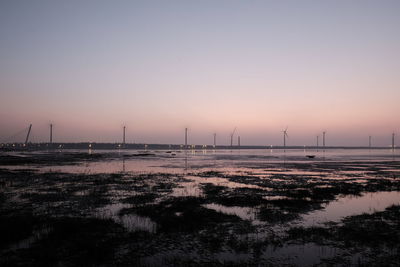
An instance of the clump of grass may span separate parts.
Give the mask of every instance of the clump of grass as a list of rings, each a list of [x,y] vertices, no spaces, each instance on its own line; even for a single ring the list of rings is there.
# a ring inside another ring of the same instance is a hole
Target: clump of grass
[[[29,249],[21,249],[13,252],[9,252],[6,257],[1,257],[0,264],[6,266],[6,265],[53,266],[92,266],[108,264],[112,264],[115,259],[115,253],[122,240],[127,237],[123,227],[110,220],[87,218],[57,217],[59,218],[46,218],[45,223],[53,230],[41,239],[34,242]],[[19,230],[23,230],[23,225],[19,225]]]
[[[142,206],[135,208],[121,210],[121,214],[125,214],[133,212],[143,216],[147,216],[157,223],[158,227],[157,229],[161,232],[191,232],[206,228],[219,223],[236,222],[242,221],[238,216],[223,214],[213,210],[200,206],[204,203],[204,199],[192,197],[182,197],[180,198],[174,198],[155,204]]]
[[[366,266],[369,261],[372,265],[389,266],[400,263],[398,252],[400,249],[400,205],[394,205],[380,212],[376,212],[372,214],[364,214],[346,217],[339,223],[327,223],[325,227],[321,226],[305,227],[295,227],[288,230],[286,240],[291,241],[297,240],[304,243],[313,242],[319,244],[326,244],[344,249],[353,253],[361,253]],[[373,251],[372,254],[367,251]]]
[[[259,205],[265,202],[264,198],[263,200],[264,191],[256,189],[246,188],[236,188],[234,189],[223,186],[220,186],[209,183],[202,185],[203,192],[206,196],[207,202],[212,203],[216,203],[221,204],[227,206],[235,206],[254,207]]]
[[[143,193],[145,194],[140,194],[128,197],[123,199],[122,202],[124,203],[140,205],[141,204],[145,204],[151,202],[153,202],[158,196],[157,194],[153,193]]]
[[[265,206],[261,206],[258,211],[257,214],[257,218],[262,221],[265,221],[271,223],[283,223],[287,222],[292,221],[299,218],[299,214],[292,212],[293,213],[286,212],[283,210],[277,208],[273,208]]]
[[[36,225],[39,221],[38,217],[33,216],[31,212],[20,212],[16,213],[10,212],[6,215],[4,211],[0,215],[0,249],[6,248],[10,245],[28,237],[31,235]]]

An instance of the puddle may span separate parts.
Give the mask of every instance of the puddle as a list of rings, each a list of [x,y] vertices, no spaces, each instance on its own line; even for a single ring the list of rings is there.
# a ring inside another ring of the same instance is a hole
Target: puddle
[[[240,207],[234,206],[230,207],[218,204],[212,203],[203,205],[206,208],[214,210],[218,212],[230,215],[235,215],[239,217],[244,220],[254,221],[256,217],[255,215],[256,213],[254,208],[244,207]]]
[[[275,200],[284,200],[291,199],[285,196],[273,195],[275,196],[263,196],[263,199],[272,201]]]
[[[184,183],[180,183],[178,187],[173,188],[171,195],[175,197],[186,197],[190,196],[195,197],[200,197],[204,196],[203,191],[200,187],[198,182],[182,182]]]
[[[198,184],[204,184],[209,183],[213,184],[217,186],[222,186],[234,189],[237,188],[249,188],[254,189],[269,190],[269,188],[263,187],[257,185],[249,184],[234,182],[231,181],[226,178],[216,177],[207,177],[189,176],[184,177],[197,183]]]
[[[119,213],[122,208],[128,208],[132,206],[128,204],[116,203],[118,204],[111,204],[104,207],[98,210],[95,216],[102,218],[109,218],[113,219],[117,223],[122,225],[129,231],[139,231],[137,230],[146,231],[154,234],[157,230],[157,224],[147,217],[141,216],[134,214],[128,214],[120,216]]]
[[[130,231],[146,231],[154,234],[163,222],[158,225],[148,217],[130,214],[119,215],[122,208],[133,208],[133,204],[115,203],[96,210],[103,203],[124,201],[142,205],[174,198],[206,197],[202,189],[207,183],[232,189],[256,189],[252,190],[222,190],[218,198],[194,203],[207,203],[203,207],[221,213],[234,215],[246,221],[235,220],[231,223],[222,226],[224,230],[219,233],[213,228],[206,228],[190,232],[167,232],[168,236],[152,235],[137,246],[143,246],[145,258],[153,259],[160,255],[160,265],[167,264],[169,259],[186,259],[192,263],[231,263],[235,265],[257,263],[268,265],[293,265],[308,266],[321,263],[321,259],[339,256],[343,251],[327,246],[312,243],[302,244],[297,239],[285,240],[285,232],[292,226],[313,226],[329,221],[339,221],[346,216],[382,211],[389,206],[400,203],[400,192],[387,192],[365,193],[360,196],[339,196],[338,192],[346,192],[347,185],[351,193],[366,190],[363,184],[375,179],[370,185],[379,190],[390,190],[398,186],[397,166],[399,158],[388,156],[387,151],[375,151],[366,156],[367,151],[337,150],[326,152],[295,150],[285,152],[259,149],[235,151],[219,150],[209,153],[202,151],[192,151],[171,156],[175,151],[151,151],[155,156],[130,157],[128,153],[137,153],[133,151],[122,152],[122,156],[95,161],[79,161],[77,165],[51,166],[33,165],[40,175],[32,174],[32,180],[27,181],[23,172],[20,176],[5,173],[0,189],[5,191],[4,200],[12,207],[29,204],[39,216],[48,216],[48,212],[58,209],[68,215],[68,205],[83,216],[88,216],[86,209],[79,210],[82,206],[96,212],[90,215],[100,218],[110,218]],[[29,248],[33,242],[47,233],[38,231],[12,248]],[[40,174],[50,170],[79,174],[72,175]],[[324,204],[323,209],[318,210],[320,201],[328,201],[336,195],[336,200]],[[315,160],[305,159],[305,153],[318,155]],[[272,246],[268,239],[271,235],[279,246]],[[176,216],[187,219],[181,211],[177,209]],[[261,221],[261,215],[264,208],[266,220]],[[310,198],[308,192],[315,193],[316,198]],[[10,168],[26,168],[26,166],[11,166]],[[222,245],[209,250],[208,246]],[[216,240],[209,244],[210,236]],[[105,173],[101,175],[87,175],[87,174]],[[98,199],[108,202],[90,201]],[[123,246],[129,247],[129,244],[117,244]],[[134,244],[137,240],[128,240]]]
[[[330,221],[338,222],[343,218],[347,216],[358,215],[364,213],[372,213],[385,210],[388,207],[392,205],[400,205],[400,192],[396,191],[390,192],[381,192],[365,193],[360,196],[346,196],[338,199],[327,204],[323,210],[318,210],[302,216],[302,220],[301,224],[305,226],[310,226]]]

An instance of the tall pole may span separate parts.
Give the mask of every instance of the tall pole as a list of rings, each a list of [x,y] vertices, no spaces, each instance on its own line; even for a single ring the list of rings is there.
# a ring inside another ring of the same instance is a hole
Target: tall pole
[[[32,126],[32,124],[30,124],[28,132],[26,137],[25,144],[25,146],[28,142],[31,130]]]
[[[325,147],[325,136],[326,132],[324,130],[323,135],[323,147]]]
[[[369,136],[369,148],[371,148],[371,144],[372,144],[371,140],[371,136]]]
[[[284,147],[286,147],[286,133],[284,130],[283,135],[284,143]]]
[[[238,136],[238,145],[240,148],[240,136]]]
[[[394,151],[395,145],[395,134],[393,131],[392,136],[392,148]]]
[[[216,147],[216,133],[213,134],[214,138],[214,142],[213,143],[214,147]]]
[[[283,145],[286,149],[286,131],[287,130],[283,131]]]
[[[50,143],[51,145],[53,141],[52,136],[53,124],[50,124]]]
[[[189,129],[185,128],[185,149],[187,149],[187,136],[188,130]]]
[[[236,126],[233,131],[233,133],[232,131],[230,138],[231,136],[231,144],[230,144],[232,149],[233,145],[233,138],[236,131]]]
[[[123,126],[123,147],[125,147],[125,142],[126,138],[125,140],[126,136],[126,126]]]
[[[317,147],[319,147],[319,135],[317,135]]]

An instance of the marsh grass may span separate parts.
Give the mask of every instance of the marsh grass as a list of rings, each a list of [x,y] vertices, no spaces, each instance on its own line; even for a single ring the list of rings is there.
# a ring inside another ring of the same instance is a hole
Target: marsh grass
[[[381,212],[351,216],[322,226],[288,228],[293,223],[299,221],[302,215],[324,208],[325,204],[344,196],[358,196],[366,192],[400,191],[399,165],[395,162],[315,162],[308,163],[264,164],[251,166],[252,171],[238,173],[209,170],[180,174],[150,172],[101,174],[46,172],[29,169],[14,170],[0,169],[0,265],[43,266],[158,265],[226,265],[230,266],[245,265],[280,266],[293,263],[272,253],[289,248],[294,244],[316,244],[320,247],[326,246],[339,249],[335,257],[320,259],[319,264],[327,266],[336,265],[398,264],[400,226],[399,222],[400,214],[399,206],[392,206]],[[111,154],[74,154],[33,156],[28,154],[16,157],[0,156],[0,165],[18,165],[37,166],[79,164],[83,162],[106,160],[122,156]],[[200,180],[198,186],[202,196],[174,196],[172,190],[191,182],[191,175],[203,178],[218,177],[226,179],[227,183],[220,185]],[[142,229],[130,230],[123,225],[122,218],[139,215],[157,225],[155,232],[148,232]],[[207,204],[217,204],[232,209],[236,207],[255,211],[255,221],[208,208]],[[119,205],[124,207],[111,216],[98,216],[98,211]],[[35,235],[43,229],[49,229],[45,235]],[[250,185],[254,187],[237,187],[238,184]],[[23,246],[18,245],[25,240],[31,240]],[[354,263],[354,255],[361,255]],[[235,187],[229,187],[229,182],[235,183]],[[271,253],[278,258],[272,260]],[[396,170],[387,173],[388,168]],[[280,226],[284,231],[277,231]],[[126,155],[133,158],[138,156]]]

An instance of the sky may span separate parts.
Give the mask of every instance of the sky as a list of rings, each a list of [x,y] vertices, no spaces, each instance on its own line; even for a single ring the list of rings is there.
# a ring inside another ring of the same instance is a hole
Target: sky
[[[43,1],[1,0],[0,5],[0,142],[22,141],[24,137],[22,130],[32,123],[32,142],[46,142],[49,138],[49,124],[54,123],[54,142],[121,142],[123,124],[127,129],[127,142],[180,144],[184,142],[184,127],[189,128],[189,143],[208,144],[213,143],[213,132],[217,133],[217,144],[229,144],[229,135],[236,126],[242,145],[279,145],[283,144],[282,131],[288,126],[288,145],[315,145],[317,135],[327,132],[326,145],[368,145],[368,135],[372,135],[373,145],[390,146],[392,131],[399,135],[395,143],[400,144],[400,52],[400,0],[329,1],[219,1],[149,1],[99,0]]]

